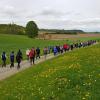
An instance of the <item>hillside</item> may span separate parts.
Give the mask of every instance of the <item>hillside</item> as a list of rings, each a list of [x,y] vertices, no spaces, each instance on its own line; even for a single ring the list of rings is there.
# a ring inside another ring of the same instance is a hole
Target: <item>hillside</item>
[[[21,26],[14,24],[0,24],[0,34],[15,34],[13,35],[17,34],[21,35],[25,34],[25,28]]]
[[[7,79],[3,81],[0,82],[0,100],[100,100],[100,79],[99,81],[100,75],[100,51],[100,43],[98,44],[90,47],[78,49],[67,53],[51,60],[47,60],[49,61],[33,66],[35,67],[30,67],[30,68]]]

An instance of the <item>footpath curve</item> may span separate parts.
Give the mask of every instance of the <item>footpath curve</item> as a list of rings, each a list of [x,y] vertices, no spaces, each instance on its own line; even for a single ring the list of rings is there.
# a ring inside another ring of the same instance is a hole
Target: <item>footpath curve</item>
[[[7,66],[2,68],[0,65],[0,80],[6,79],[7,78],[13,75],[26,69],[32,66],[28,60],[25,60],[21,62],[21,66],[20,69],[17,69],[17,63],[15,63],[13,68],[10,68],[10,63],[9,65],[5,65]],[[37,64],[45,61],[49,59],[51,59],[55,57],[59,56],[59,54],[55,56],[52,54],[48,54],[46,58],[46,60],[44,56],[41,56],[41,58],[36,60],[35,59],[35,64]],[[34,65],[33,64],[33,66],[34,66]]]

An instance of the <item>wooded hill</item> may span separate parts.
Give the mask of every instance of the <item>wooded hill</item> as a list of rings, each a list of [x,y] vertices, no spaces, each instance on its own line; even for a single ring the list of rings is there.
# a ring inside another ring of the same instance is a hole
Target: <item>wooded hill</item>
[[[14,24],[0,24],[0,34],[15,34],[24,35],[25,33],[25,28],[21,26]]]

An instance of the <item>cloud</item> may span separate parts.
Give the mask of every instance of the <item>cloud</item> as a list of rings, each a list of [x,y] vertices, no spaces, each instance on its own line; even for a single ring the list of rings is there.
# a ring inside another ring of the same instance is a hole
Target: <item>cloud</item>
[[[32,10],[27,13],[27,18],[33,18],[39,20],[37,19],[41,20],[48,19],[46,20],[51,19],[61,19],[67,16],[67,17],[72,15],[73,13],[73,11],[63,11],[55,9],[49,8],[50,7],[46,7],[38,11],[32,11]]]
[[[39,27],[40,28],[51,28],[68,29],[91,29],[91,30],[95,28],[96,29],[100,29],[100,11],[99,13],[100,8],[99,3],[100,1],[98,0],[87,0],[83,1],[81,0],[77,0],[77,2],[72,0],[55,0],[55,2],[52,1],[54,0],[35,0],[37,1],[31,0],[27,1],[21,0],[1,0],[0,5],[0,23],[9,23],[12,21],[13,21],[17,24],[26,25],[27,21],[31,20],[35,20]]]
[[[60,11],[50,8],[45,8],[44,11],[43,9],[39,15],[46,16],[51,16],[58,17],[66,15],[73,13],[71,12]]]
[[[72,19],[68,20],[57,20],[59,19],[53,20],[48,19],[50,20],[41,20],[37,21],[38,25],[41,25],[38,27],[42,28],[46,27],[44,28],[50,28],[50,29],[54,28],[61,29],[81,29],[85,30],[90,31],[90,29],[94,31],[95,29],[100,30],[100,18],[88,18],[90,19],[80,20],[70,20]]]

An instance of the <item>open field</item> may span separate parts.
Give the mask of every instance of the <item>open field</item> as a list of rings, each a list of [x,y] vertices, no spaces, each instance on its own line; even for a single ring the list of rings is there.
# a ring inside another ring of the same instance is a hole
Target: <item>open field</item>
[[[16,53],[18,50],[18,49],[22,49],[21,50],[23,53],[23,59],[27,59],[26,58],[25,52],[27,48],[36,47],[41,47],[39,48],[44,49],[42,48],[46,46],[59,45],[63,45],[64,43],[68,43],[68,44],[77,42],[82,41],[84,41],[92,39],[99,39],[100,37],[93,37],[81,38],[75,39],[77,38],[73,39],[61,40],[43,40],[35,39],[31,39],[26,36],[20,35],[12,35],[0,34],[0,56],[2,52],[5,51],[8,57],[7,59],[7,63],[9,63],[9,55],[12,50]],[[0,65],[1,63],[1,58],[0,60]]]
[[[46,46],[59,45],[64,44],[62,43],[66,43],[66,40],[59,41],[47,40],[43,40],[31,39],[26,36],[20,35],[12,35],[0,34],[0,56],[2,52],[5,51],[6,52],[8,57],[9,57],[9,55],[12,50],[15,51],[15,55],[16,53],[20,48],[23,53],[24,57],[25,60],[26,57],[25,52],[27,48],[38,47],[42,48],[41,49]],[[0,58],[0,62],[1,64],[1,60]],[[8,59],[7,62],[9,62]]]
[[[75,50],[67,53],[51,60],[49,60],[46,62],[44,62],[28,69],[9,78],[5,80],[0,82],[0,100],[100,100],[100,56],[100,42],[99,44],[89,47],[78,49]]]
[[[95,37],[100,37],[100,34],[92,34],[94,33],[90,34],[85,33],[83,34],[84,33],[80,34],[74,34],[76,35],[72,34],[74,35],[66,34],[56,34],[50,33],[52,34],[47,34],[44,36],[41,36],[44,34],[40,34],[40,38],[43,39],[44,39],[45,36],[45,40],[46,39],[55,40],[59,40],[70,39],[74,39],[85,38],[92,37],[90,38]]]

